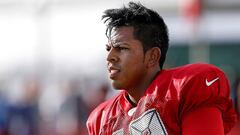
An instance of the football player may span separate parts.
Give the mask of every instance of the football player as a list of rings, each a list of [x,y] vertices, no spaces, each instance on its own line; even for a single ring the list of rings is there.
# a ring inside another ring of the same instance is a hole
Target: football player
[[[106,35],[109,41],[105,48],[108,52],[107,61],[109,76],[112,81],[112,86],[116,89],[123,90],[118,95],[107,101],[99,105],[90,115],[87,122],[88,131],[90,135],[223,135],[229,132],[236,121],[236,115],[233,106],[232,101],[229,97],[230,91],[228,81],[224,73],[216,67],[208,64],[191,64],[171,69],[166,70],[162,68],[164,63],[169,43],[167,26],[161,16],[156,12],[143,6],[139,3],[129,2],[128,7],[124,7],[117,9],[109,9],[104,12],[103,18],[107,26]]]

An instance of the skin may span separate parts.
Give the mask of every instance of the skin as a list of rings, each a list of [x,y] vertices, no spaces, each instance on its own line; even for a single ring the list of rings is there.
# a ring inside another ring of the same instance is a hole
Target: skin
[[[159,62],[160,57],[161,53],[160,49],[156,47],[150,49],[145,53],[144,53],[142,44],[139,40],[135,38],[133,34],[134,28],[130,26],[124,26],[117,28],[113,29],[107,45],[106,44],[106,48],[108,52],[107,57],[107,63],[109,74],[109,76],[112,81],[112,86],[116,89],[122,89],[126,90],[131,101],[136,104],[143,95],[146,89],[150,84],[154,78],[156,74],[160,71]]]

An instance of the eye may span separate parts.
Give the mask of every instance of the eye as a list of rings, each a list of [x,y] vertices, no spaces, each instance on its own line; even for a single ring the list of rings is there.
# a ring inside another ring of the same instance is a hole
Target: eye
[[[120,51],[127,50],[128,50],[128,48],[119,46],[115,47],[115,48]]]
[[[112,48],[108,45],[106,45],[106,51],[110,51],[111,49]]]

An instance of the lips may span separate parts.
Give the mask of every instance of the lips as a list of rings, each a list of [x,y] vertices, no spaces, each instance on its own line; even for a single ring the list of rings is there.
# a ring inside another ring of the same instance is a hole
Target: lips
[[[111,79],[115,79],[118,75],[120,72],[120,68],[114,67],[115,66],[110,66],[108,69],[109,72],[109,76]]]

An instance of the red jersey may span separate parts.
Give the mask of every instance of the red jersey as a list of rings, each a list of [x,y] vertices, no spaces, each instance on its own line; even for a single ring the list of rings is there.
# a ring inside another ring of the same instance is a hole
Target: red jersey
[[[146,90],[144,95],[138,102],[137,106],[133,106],[128,100],[126,96],[128,92],[122,91],[116,96],[98,106],[90,115],[87,124],[88,131],[90,135],[143,135],[147,134],[158,135],[181,135],[181,123],[184,116],[193,110],[197,108],[206,106],[218,108],[221,111],[224,129],[225,133],[229,132],[236,121],[236,115],[233,106],[232,101],[229,97],[230,93],[228,81],[223,72],[214,66],[207,64],[190,64],[181,67],[160,71],[156,77]]]

